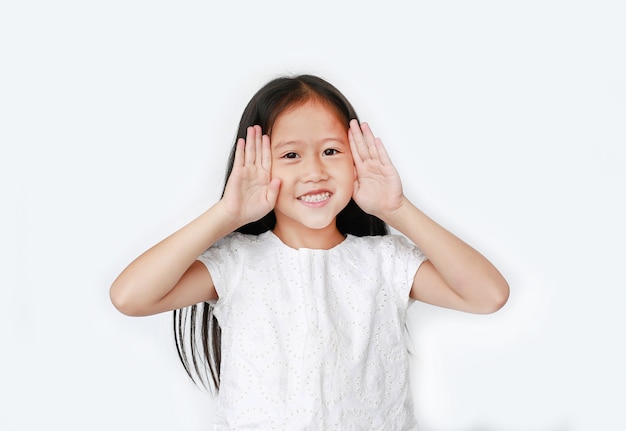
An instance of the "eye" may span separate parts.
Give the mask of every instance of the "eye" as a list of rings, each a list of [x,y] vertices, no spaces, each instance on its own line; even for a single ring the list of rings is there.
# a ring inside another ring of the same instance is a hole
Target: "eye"
[[[289,152],[285,154],[281,157],[288,159],[294,159],[300,156],[297,153],[293,152]]]
[[[339,151],[333,148],[329,148],[329,149],[324,150],[323,155],[328,156],[330,156],[335,155],[339,153]]]

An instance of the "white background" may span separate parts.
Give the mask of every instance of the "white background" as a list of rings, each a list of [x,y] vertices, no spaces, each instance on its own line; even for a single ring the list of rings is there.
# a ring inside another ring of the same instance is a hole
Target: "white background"
[[[173,344],[170,313],[144,318],[123,317],[108,301],[108,288],[115,277],[134,257],[202,212],[219,198],[227,156],[241,111],[254,92],[268,80],[280,74],[307,72],[322,75],[342,90],[385,143],[403,179],[406,194],[427,213],[488,256],[508,279],[512,291],[509,303],[496,315],[476,316],[415,303],[410,310],[417,417],[424,431],[545,431],[625,429],[624,293],[626,192],[626,7],[621,1],[308,1],[193,2],[189,1],[12,1],[0,5],[0,185],[1,318],[0,425],[1,430],[207,430],[213,407],[210,397],[193,386],[180,367]]]

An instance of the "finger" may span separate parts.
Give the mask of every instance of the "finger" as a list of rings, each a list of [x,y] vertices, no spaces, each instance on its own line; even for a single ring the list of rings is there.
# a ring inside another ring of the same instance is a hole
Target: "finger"
[[[261,127],[257,125],[254,126],[255,134],[255,163],[257,164],[261,164],[262,162],[262,145],[263,137]]]
[[[352,196],[353,200],[358,194],[359,188],[360,183],[357,177],[355,176],[356,179],[355,179],[353,187],[353,192]]]
[[[361,126],[363,137],[369,156],[373,159],[379,159],[378,151],[376,145],[376,139],[368,123],[362,123]]]
[[[271,150],[270,139],[268,135],[262,135],[262,140],[261,155],[262,153],[261,161],[261,165],[264,170],[271,171]]]
[[[279,193],[281,183],[281,179],[275,178],[271,180],[271,181],[268,188],[267,197],[268,202],[272,204],[272,208],[275,204]]]
[[[350,121],[350,132],[349,137],[351,137],[351,148],[353,152],[353,157],[360,162],[369,158],[369,152],[367,151],[367,147],[363,138],[362,132],[357,120],[354,119]]]
[[[355,168],[363,162],[359,154],[351,129],[349,129],[348,132],[348,137],[349,145],[351,150],[353,161],[354,159]]]
[[[375,141],[376,148],[379,156],[379,159],[383,165],[393,165],[389,156],[380,138],[376,138]]]
[[[244,165],[250,165],[254,164],[255,158],[255,146],[254,142],[255,136],[255,128],[251,126],[247,128],[247,133],[245,147],[245,152]]]
[[[245,140],[242,138],[238,138],[236,145],[234,159],[233,163],[233,167],[242,167],[244,164],[244,152]]]

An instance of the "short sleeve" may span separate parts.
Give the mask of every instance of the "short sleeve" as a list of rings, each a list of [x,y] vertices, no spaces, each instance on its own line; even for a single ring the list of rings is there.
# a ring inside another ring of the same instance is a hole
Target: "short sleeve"
[[[235,265],[238,255],[240,255],[242,249],[238,233],[232,233],[221,239],[199,256],[197,260],[203,263],[207,268],[213,281],[218,297],[217,303],[223,303],[228,297],[230,293],[229,286],[235,285],[234,280],[238,275],[235,269]]]
[[[415,275],[420,266],[427,258],[423,252],[414,244],[405,237],[400,235],[389,235],[388,238],[391,243],[390,245],[392,252],[393,259],[391,263],[395,284],[400,288],[401,300],[408,299],[413,283]]]

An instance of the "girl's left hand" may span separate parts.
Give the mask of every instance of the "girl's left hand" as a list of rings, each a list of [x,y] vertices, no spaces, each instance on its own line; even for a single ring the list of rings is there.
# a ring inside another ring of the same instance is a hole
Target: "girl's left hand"
[[[383,220],[401,207],[405,199],[403,194],[401,180],[380,139],[374,136],[367,123],[360,124],[354,118],[350,123],[348,135],[351,150],[354,161],[356,177],[354,185],[353,198],[357,204],[362,210]]]

